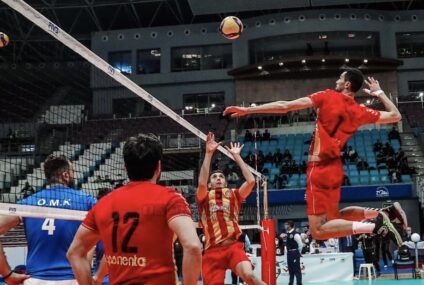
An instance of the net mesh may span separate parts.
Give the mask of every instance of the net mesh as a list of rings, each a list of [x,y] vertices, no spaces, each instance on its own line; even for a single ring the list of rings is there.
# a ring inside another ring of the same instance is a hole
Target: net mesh
[[[0,65],[6,72],[0,78],[2,85],[0,135],[1,139],[0,158],[0,184],[1,194],[0,213],[17,215],[71,219],[82,219],[85,213],[71,211],[79,208],[74,205],[67,205],[66,199],[79,202],[81,191],[96,198],[100,191],[110,191],[128,182],[122,155],[123,144],[128,137],[143,133],[153,133],[159,137],[164,147],[164,154],[161,184],[179,189],[191,205],[194,215],[194,221],[198,219],[194,196],[197,184],[197,176],[203,157],[204,140],[208,131],[213,131],[219,140],[230,141],[233,122],[221,116],[222,109],[214,107],[177,110],[172,110],[126,77],[132,72],[131,67],[123,66],[117,59],[109,58],[110,65],[89,50],[89,42],[79,42],[22,1],[3,0],[5,4],[17,11],[16,16],[26,25],[22,28],[35,29],[53,36],[49,41],[42,41],[33,46],[37,49],[31,57]],[[71,160],[75,171],[77,192],[68,193],[66,197],[50,196],[44,170],[44,161],[51,154],[64,155]],[[220,148],[220,152],[215,156],[212,168],[233,168],[227,150]],[[5,49],[19,48],[21,43],[12,41],[19,35],[9,34],[12,43]],[[114,98],[109,105],[103,102],[111,93]],[[30,197],[42,197],[45,202],[32,201]],[[239,186],[239,180],[232,180],[230,186]],[[261,174],[252,168],[255,175],[261,178]],[[55,211],[58,206],[68,209]]]

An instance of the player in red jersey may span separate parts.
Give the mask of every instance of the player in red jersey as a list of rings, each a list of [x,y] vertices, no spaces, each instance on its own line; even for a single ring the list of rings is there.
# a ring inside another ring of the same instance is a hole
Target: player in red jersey
[[[405,214],[398,203],[391,207],[380,210],[357,207],[349,207],[339,210],[340,190],[344,176],[340,154],[342,147],[361,125],[376,123],[382,124],[395,123],[401,120],[401,115],[396,107],[381,89],[378,81],[370,76],[365,82],[368,88],[363,90],[370,95],[379,98],[385,107],[387,111],[377,111],[357,104],[354,99],[355,93],[361,89],[364,81],[363,74],[358,69],[349,69],[344,71],[336,82],[336,90],[327,90],[315,93],[309,96],[290,101],[279,101],[249,108],[231,106],[224,111],[224,115],[230,115],[234,117],[262,113],[268,114],[273,113],[283,114],[292,111],[313,107],[317,108],[317,114],[316,127],[310,147],[307,172],[307,187],[306,191],[307,203],[307,211],[311,233],[314,239],[323,240],[355,234],[369,233],[388,235],[399,247],[403,241],[389,219],[398,218],[405,226],[407,222]],[[372,219],[372,223],[360,222],[365,219]]]
[[[183,285],[196,285],[201,266],[201,246],[191,217],[191,213],[184,198],[173,189],[167,188],[156,184],[160,177],[161,169],[162,147],[158,139],[152,135],[141,135],[128,139],[124,146],[123,153],[125,165],[130,182],[126,185],[113,191],[98,202],[88,214],[78,231],[68,252],[68,257],[72,266],[77,280],[80,285],[92,285],[90,266],[91,261],[87,257],[87,252],[94,247],[100,238],[104,246],[104,257],[109,270],[109,279],[111,284],[126,284],[165,285],[178,284],[173,254],[174,233],[178,238],[184,250],[183,265]]]
[[[204,285],[223,285],[225,277],[225,270],[230,269],[245,281],[248,285],[259,284],[265,284],[254,275],[251,263],[244,250],[244,244],[238,241],[241,231],[238,224],[241,204],[250,194],[255,184],[255,179],[245,163],[240,156],[240,152],[243,147],[238,143],[232,143],[230,148],[226,147],[233,156],[235,161],[239,166],[246,181],[241,186],[239,189],[228,189],[225,176],[221,170],[215,170],[209,175],[212,156],[220,144],[215,142],[213,133],[209,133],[207,137],[205,157],[200,171],[197,197],[200,219],[203,228],[205,239],[205,251],[202,260],[202,276]]]

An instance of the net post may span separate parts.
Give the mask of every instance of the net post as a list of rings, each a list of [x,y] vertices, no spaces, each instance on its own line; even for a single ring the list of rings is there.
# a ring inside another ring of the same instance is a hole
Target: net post
[[[276,248],[275,239],[276,235],[275,228],[276,224],[274,219],[264,219],[260,222],[263,229],[261,232],[261,267],[262,279],[266,284],[271,285],[276,285]]]
[[[264,206],[264,220],[267,220],[269,216],[268,203],[268,186],[266,177],[264,177],[263,185],[264,197],[263,196],[264,202],[263,200]]]
[[[261,265],[262,279],[266,284],[271,285],[276,285],[276,246],[275,241],[276,233],[275,229],[276,227],[276,223],[274,219],[269,219],[268,198],[268,193],[267,180],[268,179],[264,178],[263,187],[264,194],[263,198],[264,210],[264,219],[260,222],[263,229],[261,233]]]

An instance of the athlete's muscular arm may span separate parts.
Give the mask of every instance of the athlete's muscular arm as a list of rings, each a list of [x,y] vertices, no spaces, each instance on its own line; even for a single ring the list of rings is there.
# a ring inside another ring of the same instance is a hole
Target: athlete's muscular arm
[[[15,273],[9,274],[11,272],[11,268],[9,264],[5,255],[2,244],[0,242],[0,273],[3,277],[9,275],[5,281],[8,284],[21,284],[26,279],[30,277],[29,275]],[[20,224],[20,218],[16,216],[0,216],[0,235],[7,233],[10,229]]]
[[[201,168],[199,176],[198,183],[197,197],[198,201],[202,200],[206,197],[207,193],[207,186],[209,178],[210,168],[211,161],[214,153],[219,146],[221,144],[215,142],[215,138],[213,133],[209,132],[207,138],[206,144],[205,157],[202,165]]]
[[[89,251],[95,246],[99,239],[99,237],[96,232],[81,225],[78,230],[70,247],[67,253],[67,257],[71,265],[76,279],[79,285],[93,285],[93,280],[91,274],[91,260],[88,255]]]
[[[365,92],[371,96],[378,97],[385,107],[387,111],[380,111],[380,119],[376,123],[382,124],[395,123],[400,121],[402,117],[399,111],[390,99],[389,99],[381,88],[378,81],[372,77],[368,77],[368,80],[365,80],[365,83],[368,87],[368,89],[364,89]]]
[[[298,99],[290,101],[278,101],[265,104],[259,106],[251,107],[243,107],[231,106],[226,108],[223,114],[225,116],[231,114],[231,117],[238,117],[247,115],[252,114],[282,114],[287,113],[291,111],[299,110],[309,108],[313,106],[312,100],[308,97],[303,97]]]
[[[246,164],[243,160],[240,155],[240,153],[243,147],[244,146],[239,144],[241,143],[232,143],[231,141],[231,147],[224,146],[228,149],[227,150],[232,154],[235,161],[240,168],[244,177],[246,181],[241,185],[239,192],[241,197],[244,199],[248,197],[252,191],[255,185],[255,179],[253,175]]]
[[[177,216],[169,221],[168,224],[171,229],[177,236],[183,248],[183,266],[182,270],[183,274],[183,280],[182,285],[196,285],[200,273],[201,267],[201,244],[199,239],[197,235],[195,227],[191,218],[187,216]]]

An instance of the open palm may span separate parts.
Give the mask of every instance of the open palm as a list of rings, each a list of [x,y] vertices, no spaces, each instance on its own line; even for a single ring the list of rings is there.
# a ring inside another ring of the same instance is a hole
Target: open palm
[[[206,152],[210,153],[214,153],[216,150],[221,144],[222,143],[219,143],[215,142],[215,135],[211,132],[209,132],[207,136],[206,145]]]
[[[225,146],[228,151],[234,156],[235,155],[240,155],[242,149],[244,145],[242,145],[239,143],[235,143],[231,142],[230,147],[226,146]]]

